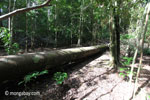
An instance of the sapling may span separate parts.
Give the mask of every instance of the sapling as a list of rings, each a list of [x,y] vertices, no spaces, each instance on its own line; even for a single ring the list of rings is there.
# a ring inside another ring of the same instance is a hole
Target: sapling
[[[64,80],[68,78],[68,77],[67,73],[63,72],[56,72],[54,75],[53,79],[55,80],[57,84],[63,84]]]
[[[26,85],[26,84],[30,82],[32,80],[38,77],[39,76],[46,74],[48,74],[48,70],[46,70],[39,72],[37,71],[32,73],[25,76],[23,81],[19,82],[18,85],[24,84],[25,87]]]

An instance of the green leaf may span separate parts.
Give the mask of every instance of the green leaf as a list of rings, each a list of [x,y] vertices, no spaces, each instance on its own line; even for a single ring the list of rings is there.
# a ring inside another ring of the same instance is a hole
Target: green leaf
[[[149,100],[150,99],[150,95],[148,95]]]
[[[120,76],[124,75],[124,73],[119,73]]]
[[[67,74],[68,73],[56,72],[54,75],[53,79],[55,80],[57,84],[62,84],[63,81],[68,77]]]
[[[22,81],[17,84],[20,85],[25,82],[23,81]]]
[[[48,74],[48,70],[45,70],[39,73],[40,75],[47,74]]]
[[[123,73],[119,73],[119,76],[123,76],[123,78],[127,75]]]
[[[123,68],[118,69],[121,71],[122,71],[126,70]]]

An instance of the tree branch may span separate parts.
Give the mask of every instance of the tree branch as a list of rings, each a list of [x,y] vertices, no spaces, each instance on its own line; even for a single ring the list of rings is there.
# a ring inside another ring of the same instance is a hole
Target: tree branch
[[[25,12],[36,9],[41,8],[45,6],[50,5],[48,4],[52,1],[51,0],[47,0],[47,1],[40,5],[35,6],[31,7],[24,8],[18,9],[6,14],[0,16],[0,21],[9,17],[16,15],[16,14]]]

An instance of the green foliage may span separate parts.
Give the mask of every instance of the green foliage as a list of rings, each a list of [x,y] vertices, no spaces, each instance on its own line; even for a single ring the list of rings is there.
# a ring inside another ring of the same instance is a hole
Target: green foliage
[[[136,72],[131,73],[131,72],[130,68],[119,68],[120,72],[119,73],[120,76],[123,76],[123,78],[128,78],[130,74],[136,75]]]
[[[12,54],[16,54],[19,50],[19,44],[17,43],[13,43],[11,47],[6,47],[5,49],[9,55]]]
[[[125,40],[129,39],[134,38],[134,36],[129,34],[121,34],[120,36],[120,40]]]
[[[126,32],[129,27],[131,19],[132,20],[136,22],[138,21],[136,20],[140,13],[139,14],[139,9],[144,8],[137,5],[138,0],[133,1],[131,0],[123,0],[125,1],[121,2],[118,0],[113,0],[115,1],[109,0],[52,0],[51,4],[52,6],[43,7],[43,8],[35,10],[31,10],[30,12],[19,14],[18,15],[13,17],[12,25],[13,31],[17,41],[22,47],[25,46],[25,41],[20,41],[23,39],[29,40],[28,44],[30,47],[30,41],[31,37],[33,38],[35,46],[39,46],[40,42],[44,42],[43,45],[52,46],[56,44],[59,46],[70,46],[70,44],[76,44],[81,33],[81,45],[83,44],[87,44],[90,42],[95,42],[100,40],[101,39],[108,39],[109,37],[109,19],[111,10],[115,8],[115,10],[114,14],[115,14],[119,15],[120,21],[119,25],[122,32],[122,33]],[[17,9],[29,6],[42,4],[45,0],[27,0],[27,3],[23,0],[12,0],[12,4],[15,4],[10,6],[12,12],[13,8]],[[6,13],[8,12],[9,4],[9,0],[2,0],[0,4],[0,7],[3,9],[2,14]],[[7,21],[3,21],[4,26],[8,26],[8,25]],[[126,39],[131,37],[129,36],[124,36],[120,38],[124,38]],[[40,38],[39,41],[35,41],[39,39],[36,38]],[[131,12],[132,8],[134,10]],[[136,8],[138,10],[135,12]],[[118,6],[121,5],[123,6]]]
[[[55,80],[57,84],[62,84],[67,77],[68,79],[68,77],[67,73],[63,72],[56,72],[54,75],[53,79]]]
[[[119,68],[120,72],[119,75],[122,76],[124,77],[122,78],[128,78],[130,74],[135,74],[133,75],[137,74],[135,72],[131,73],[130,68]],[[130,65],[130,64],[133,59],[133,57],[123,57],[124,60],[123,65],[125,66]]]
[[[146,55],[150,55],[150,49],[149,48],[145,48],[144,50],[143,48],[143,53]]]
[[[150,95],[147,94],[148,99],[150,99]]]
[[[23,81],[19,82],[18,85],[20,85],[24,83],[25,87],[26,85],[26,84],[30,82],[32,80],[38,77],[39,76],[46,74],[48,74],[48,70],[43,70],[45,71],[38,72],[34,72],[25,76]]]
[[[16,54],[19,50],[19,44],[17,43],[11,43],[11,36],[8,29],[3,27],[4,28],[0,28],[0,38],[4,44],[5,51],[9,54]]]
[[[133,59],[133,57],[123,57],[123,58],[125,61],[123,63],[124,66],[130,65],[130,64]]]

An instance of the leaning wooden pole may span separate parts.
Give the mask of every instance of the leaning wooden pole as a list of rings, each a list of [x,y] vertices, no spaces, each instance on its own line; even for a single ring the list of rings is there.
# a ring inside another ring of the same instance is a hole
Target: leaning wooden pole
[[[106,45],[97,45],[99,46],[82,47],[78,48],[64,49],[54,51],[46,52],[28,53],[30,54],[16,55],[5,56],[1,58],[0,59],[0,83],[6,80],[12,80],[17,78],[26,74],[34,71],[38,71],[46,69],[55,68],[56,66],[60,66],[67,63],[87,57],[93,55],[97,53],[106,51],[108,48],[108,46]]]
[[[134,86],[133,95],[133,100],[135,98],[138,87],[138,79],[140,75],[140,71],[142,66],[143,58],[143,53],[144,43],[145,35],[147,31],[148,22],[149,18],[150,10],[150,2],[146,5],[144,15],[145,19],[144,26],[144,30],[142,34],[142,37],[140,43],[141,41],[140,45],[141,43],[140,54],[140,59],[138,68],[135,82]]]

